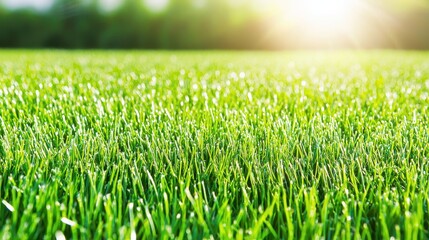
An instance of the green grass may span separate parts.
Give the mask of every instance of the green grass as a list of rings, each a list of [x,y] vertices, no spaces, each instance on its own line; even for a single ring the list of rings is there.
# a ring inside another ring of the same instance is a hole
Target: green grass
[[[0,51],[0,239],[50,239],[64,235],[68,238],[87,239],[161,238],[228,239],[282,238],[287,239],[391,239],[429,239],[429,53],[409,52],[303,52],[288,53],[212,52],[122,52]]]

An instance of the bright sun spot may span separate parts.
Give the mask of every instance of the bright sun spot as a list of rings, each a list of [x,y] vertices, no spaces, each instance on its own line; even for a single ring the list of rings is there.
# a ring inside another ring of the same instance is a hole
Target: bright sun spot
[[[331,33],[333,32],[340,31],[350,26],[353,20],[353,11],[356,6],[355,0],[291,0],[286,7],[286,18],[297,23],[304,29],[319,32]]]
[[[106,11],[112,11],[118,8],[122,3],[122,1],[120,0],[100,0],[99,3],[101,3],[101,7]]]
[[[145,0],[145,3],[147,7],[153,11],[160,11],[164,9],[169,4],[169,0]]]
[[[54,1],[52,0],[0,0],[0,4],[2,4],[7,7],[12,9],[24,7],[31,7],[40,10],[45,10],[52,6],[52,5]]]

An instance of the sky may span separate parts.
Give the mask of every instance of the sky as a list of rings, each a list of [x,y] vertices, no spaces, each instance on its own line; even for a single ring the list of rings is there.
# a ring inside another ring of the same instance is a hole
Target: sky
[[[52,5],[55,0],[0,0],[0,4],[1,3],[8,8],[15,9],[25,7],[30,7],[39,10],[47,10]],[[168,0],[143,0],[148,7],[154,11],[158,11],[163,9],[168,3]],[[122,0],[99,0],[102,6],[106,10],[112,10],[119,6]]]
[[[14,9],[24,7],[31,7],[38,10],[44,10],[48,9],[52,5],[55,0],[0,0],[0,3],[9,8]],[[416,8],[429,3],[429,0],[378,0],[378,1],[387,3],[398,8],[403,9]],[[158,11],[163,9],[167,5],[169,0],[143,0],[148,7],[154,11]],[[122,0],[99,0],[103,9],[108,10],[112,10],[119,6]],[[287,0],[253,0],[253,3],[259,3],[258,6],[260,7],[271,5],[266,3],[272,3],[285,1]],[[323,3],[331,0],[318,0],[318,2]],[[241,0],[232,0],[231,3],[236,2],[244,2]],[[252,1],[243,1],[245,2],[250,2]],[[357,0],[360,1],[365,1],[363,0]]]
[[[10,8],[14,9],[24,7],[31,7],[40,10],[45,10],[49,8],[52,4],[55,1],[53,0],[0,0],[1,3],[7,7]]]

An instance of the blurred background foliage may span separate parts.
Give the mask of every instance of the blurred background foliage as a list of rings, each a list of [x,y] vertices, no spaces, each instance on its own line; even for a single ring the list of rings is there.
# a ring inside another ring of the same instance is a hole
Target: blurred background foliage
[[[22,7],[8,7],[4,1],[0,8],[0,48],[80,48],[175,49],[292,49],[333,48],[354,48],[358,49],[369,48],[424,49],[429,49],[429,13],[428,2],[415,0],[406,1],[396,0],[378,1],[371,6],[378,13],[356,10],[359,21],[358,26],[350,26],[351,31],[346,34],[339,33],[335,36],[304,35],[299,24],[281,22],[279,17],[284,13],[276,8],[270,1],[254,0],[245,1],[233,0],[169,0],[167,5],[159,9],[150,7],[141,0],[123,0],[113,8],[109,9],[98,0],[56,0],[48,8]],[[248,3],[254,1],[253,5]]]

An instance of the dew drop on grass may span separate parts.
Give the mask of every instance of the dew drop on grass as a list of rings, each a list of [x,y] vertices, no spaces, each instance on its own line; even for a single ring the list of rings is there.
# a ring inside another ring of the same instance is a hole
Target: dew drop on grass
[[[61,222],[63,222],[63,223],[72,227],[76,225],[77,225],[77,223],[67,218],[63,217],[62,219],[61,217]]]
[[[2,202],[5,206],[10,212],[14,212],[14,210],[15,210],[13,206],[5,200],[2,200]]]
[[[55,233],[55,236],[56,240],[66,240],[66,238],[64,234],[62,233],[64,232],[58,231]]]
[[[248,92],[247,96],[250,102],[251,100],[252,102],[253,96],[252,98],[252,93],[250,92]]]

